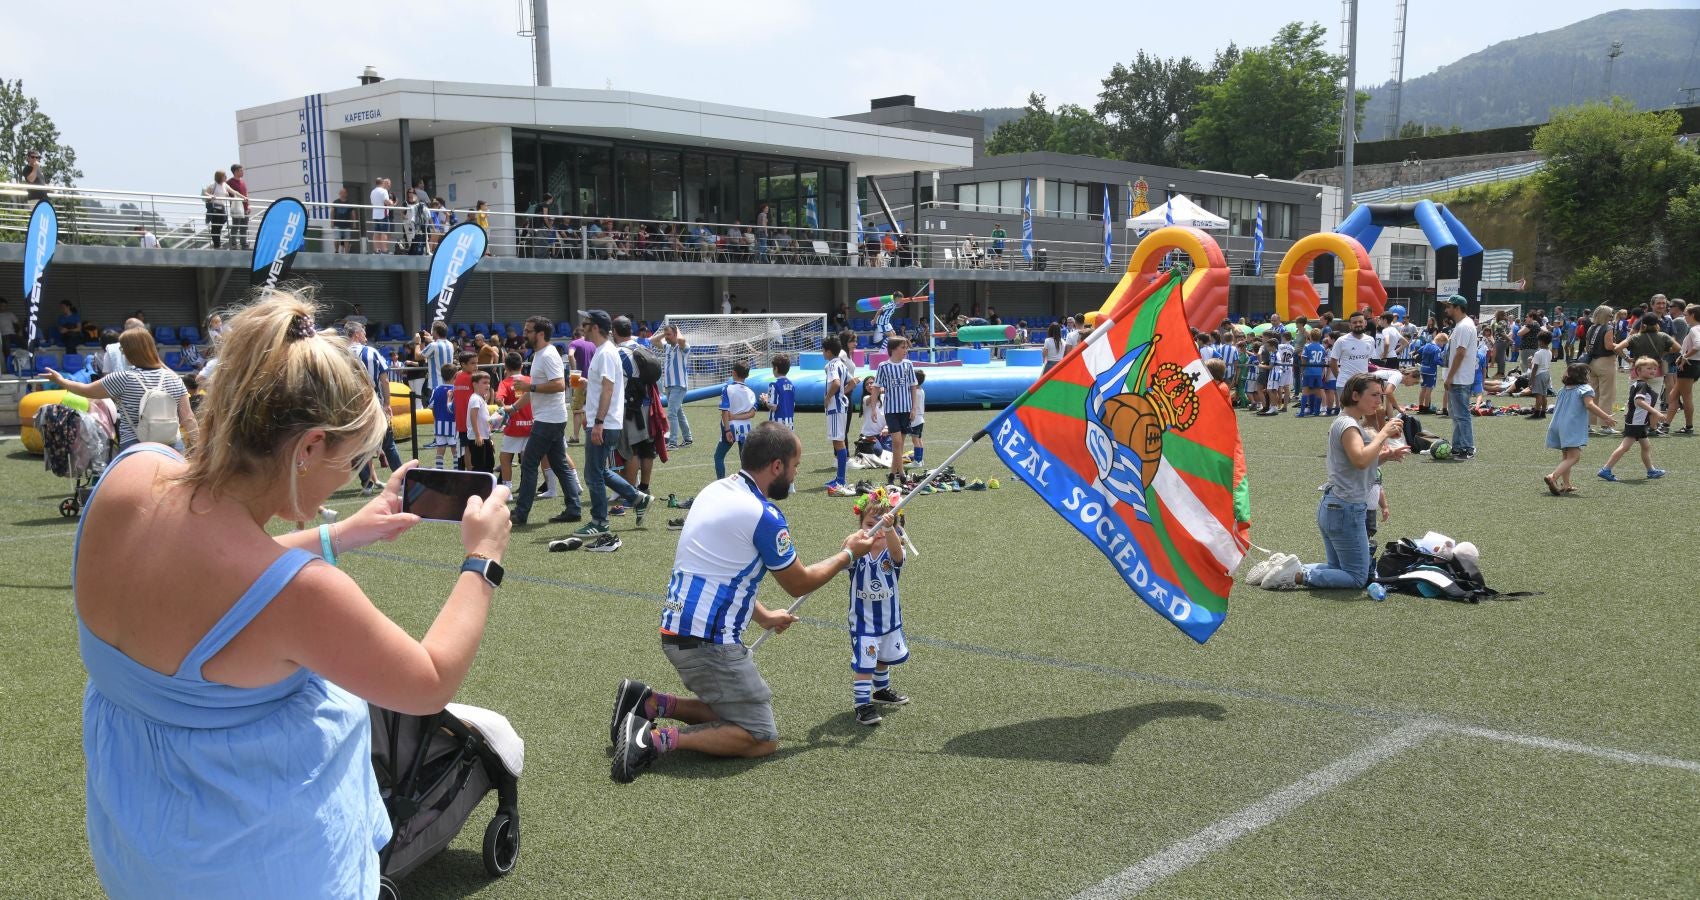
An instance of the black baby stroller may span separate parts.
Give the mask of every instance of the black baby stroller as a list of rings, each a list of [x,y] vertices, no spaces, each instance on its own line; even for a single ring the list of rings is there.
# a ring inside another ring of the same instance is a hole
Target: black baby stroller
[[[55,476],[73,479],[72,495],[61,501],[59,507],[60,514],[68,519],[78,517],[100,475],[110,460],[113,448],[114,434],[107,417],[102,415],[103,410],[91,405],[88,413],[59,404],[49,404],[37,410],[33,423],[43,441],[45,468]],[[110,405],[110,401],[93,401],[93,403]]]
[[[389,900],[401,896],[395,883],[451,843],[488,791],[497,791],[497,809],[483,836],[484,867],[493,878],[507,875],[516,863],[520,842],[520,825],[517,804],[518,777],[523,765],[523,741],[504,717],[494,711],[452,703],[444,711],[428,716],[405,715],[374,706],[370,708],[374,771],[392,824],[393,838],[379,855],[382,877],[380,896]]]

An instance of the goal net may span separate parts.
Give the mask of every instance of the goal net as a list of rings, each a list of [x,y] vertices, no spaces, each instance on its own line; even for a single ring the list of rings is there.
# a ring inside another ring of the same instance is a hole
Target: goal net
[[[1506,311],[1508,320],[1515,324],[1521,322],[1523,313],[1521,305],[1487,304],[1483,303],[1480,307],[1478,322],[1490,322],[1494,320],[1498,312],[1502,310]]]
[[[732,363],[741,361],[753,369],[767,367],[776,353],[787,353],[795,365],[802,351],[820,351],[827,332],[827,317],[823,314],[746,314],[742,315],[667,315],[664,324],[677,326],[688,346],[688,382],[690,387],[721,384],[730,379]]]

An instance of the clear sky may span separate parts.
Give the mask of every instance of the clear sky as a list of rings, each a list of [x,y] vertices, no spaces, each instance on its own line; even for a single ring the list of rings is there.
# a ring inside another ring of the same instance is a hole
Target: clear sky
[[[1092,104],[1108,69],[1142,49],[1163,56],[1191,55],[1206,61],[1225,44],[1262,45],[1288,20],[1317,21],[1329,29],[1331,47],[1340,41],[1340,0],[1217,0],[1213,3],[1113,4],[1103,0],[932,2],[868,5],[762,0],[705,3],[632,0],[590,3],[555,0],[550,7],[555,85],[619,89],[821,116],[863,111],[872,97],[909,92],[928,108],[951,109],[1020,105],[1032,89],[1059,103]],[[516,36],[519,0],[298,0],[292,3],[76,0],[77,15],[9,16],[0,76],[21,78],[78,153],[86,187],[192,193],[237,158],[234,110],[353,85],[365,64],[386,76],[517,84],[531,82],[530,42]],[[1410,0],[1406,75],[1413,78],[1493,43],[1569,24],[1619,7],[1598,1]],[[1391,77],[1394,0],[1363,0],[1360,4],[1358,83],[1377,84]],[[1643,2],[1638,7],[1693,7],[1697,1]]]

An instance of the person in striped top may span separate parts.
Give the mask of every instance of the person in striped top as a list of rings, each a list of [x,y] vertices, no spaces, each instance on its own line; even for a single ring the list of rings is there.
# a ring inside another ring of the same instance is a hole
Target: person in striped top
[[[899,525],[890,520],[889,511],[897,502],[897,488],[891,487],[858,498],[853,507],[863,532],[874,532],[878,537],[874,550],[851,565],[849,616],[854,710],[858,724],[873,726],[883,721],[876,705],[904,705],[910,699],[891,688],[888,667],[906,662],[910,653],[903,634],[897,583],[905,560]]]
[[[904,475],[904,437],[911,431],[912,390],[916,384],[914,366],[907,359],[908,342],[906,338],[894,336],[888,342],[890,358],[879,366],[875,377],[881,389],[886,426],[892,441],[891,470],[888,474],[888,484],[898,483]]]
[[[453,366],[456,360],[456,347],[448,340],[449,331],[447,323],[439,320],[431,325],[433,339],[423,349],[426,372],[426,394],[430,396],[443,381],[441,374],[444,366]]]
[[[351,350],[372,383],[381,407],[389,413],[389,364],[382,352],[367,343],[366,326],[358,321],[345,325]],[[401,459],[392,428],[387,426],[380,451],[387,467],[393,472],[400,469]],[[372,495],[378,488],[373,463],[369,458],[359,471],[359,478],[364,495]]]
[[[785,609],[768,610],[756,597],[760,583],[768,571],[787,595],[798,598],[819,589],[876,547],[877,537],[857,529],[833,555],[810,566],[800,563],[783,514],[773,501],[789,495],[801,461],[802,446],[795,433],[769,421],[754,428],[742,448],[739,471],[705,487],[687,513],[679,538],[660,623],[661,647],[690,696],[661,693],[634,679],[624,679],[618,687],[609,730],[614,750],[610,773],[615,782],[629,783],[663,754],[682,749],[723,757],[763,758],[779,747],[771,690],[756,668],[754,655],[741,645],[743,631],[749,623],[781,634],[798,619]],[[682,725],[663,725],[659,719],[672,719]]]
[[[724,459],[734,445],[741,447],[750,432],[756,412],[756,394],[744,383],[749,374],[749,365],[735,361],[732,365],[733,379],[723,387],[719,408],[721,420],[721,439],[715,455],[716,478],[725,478]]]
[[[827,493],[833,496],[854,494],[846,484],[848,456],[847,434],[850,411],[850,396],[853,390],[854,366],[841,355],[843,346],[841,338],[829,335],[822,342],[825,365],[823,376],[825,384],[823,404],[827,423],[828,438],[833,448],[836,468],[835,478],[826,484]]]
[[[683,406],[688,386],[688,344],[675,324],[666,324],[663,329],[662,340],[665,346],[663,385],[665,389],[670,428],[675,431],[668,439],[669,448],[689,446],[693,443],[691,427],[683,411]]]

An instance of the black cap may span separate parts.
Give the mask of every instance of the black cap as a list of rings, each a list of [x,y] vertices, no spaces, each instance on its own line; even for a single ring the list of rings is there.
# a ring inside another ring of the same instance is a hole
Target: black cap
[[[612,332],[612,319],[606,311],[599,309],[593,309],[581,312],[581,318],[598,326],[605,335]]]

